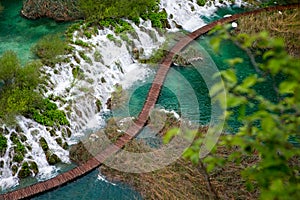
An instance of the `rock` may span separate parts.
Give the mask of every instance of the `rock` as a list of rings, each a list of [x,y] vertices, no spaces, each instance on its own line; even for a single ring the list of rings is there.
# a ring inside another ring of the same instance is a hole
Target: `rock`
[[[48,145],[45,139],[46,138],[41,137],[39,141],[39,143],[42,148],[44,152],[48,151],[49,149]]]
[[[69,128],[65,129],[67,130],[67,136],[70,137],[71,137],[72,133],[70,129]]]
[[[67,142],[65,142],[62,147],[63,149],[68,150],[69,146]]]
[[[54,129],[52,129],[49,131],[51,136],[52,137],[58,136],[57,135]]]
[[[2,159],[0,162],[0,168],[3,168],[4,165],[4,161]]]
[[[19,168],[15,165],[13,165],[12,168],[12,174],[13,176],[17,173],[18,169]]]
[[[91,134],[89,138],[89,139],[93,141],[97,141],[99,137],[95,134]]]
[[[102,107],[102,104],[100,100],[98,98],[95,103],[97,108],[97,111],[100,112]]]
[[[51,18],[57,21],[70,21],[82,18],[83,14],[79,11],[78,6],[78,0],[26,0],[23,2],[23,6],[21,11],[21,15],[29,19],[36,19],[44,17]]]
[[[111,98],[109,98],[106,103],[108,109],[111,109],[112,105],[112,101]]]
[[[140,54],[139,49],[135,47],[134,49],[133,47],[133,55],[134,59],[139,59]]]
[[[25,161],[22,165],[22,167],[19,172],[18,175],[19,178],[25,178],[32,175],[32,173],[30,169],[29,164],[26,162]]]
[[[33,161],[30,161],[29,164],[30,168],[36,176],[36,173],[37,175],[39,171],[38,168],[37,164]]]
[[[58,145],[59,144],[61,147],[63,144],[62,138],[59,137],[55,139]]]
[[[75,144],[70,147],[69,156],[72,161],[78,164],[84,163],[91,158],[92,158],[92,156],[88,150],[86,148],[84,144],[81,141],[77,144]]]
[[[46,158],[49,164],[52,165],[56,164],[62,161],[61,160],[56,154],[55,154],[49,151],[47,151],[46,154]]]

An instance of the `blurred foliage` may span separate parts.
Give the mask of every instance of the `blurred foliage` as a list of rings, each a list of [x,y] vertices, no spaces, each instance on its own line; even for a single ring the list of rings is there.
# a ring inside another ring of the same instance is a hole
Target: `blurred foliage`
[[[1,5],[1,1],[0,3],[0,14],[4,9],[5,8]]]
[[[204,160],[199,160],[200,147],[204,139],[205,135],[199,138],[195,139],[193,144],[185,151],[184,156],[195,163],[204,162],[208,172],[212,172],[217,167],[226,167],[226,163],[233,161],[241,168],[240,172],[245,182],[246,187],[251,191],[255,189],[259,189],[261,199],[300,199],[300,167],[299,162],[300,150],[297,146],[300,142],[300,59],[292,57],[285,51],[284,43],[282,39],[278,38],[271,38],[266,32],[250,35],[242,33],[232,37],[228,30],[218,26],[211,32],[216,35],[211,41],[211,45],[217,52],[224,40],[230,40],[237,44],[244,50],[251,54],[253,59],[254,64],[257,68],[257,74],[252,74],[242,80],[237,77],[236,72],[235,65],[244,61],[240,58],[233,58],[227,61],[232,67],[220,73],[225,85],[227,95],[225,102],[218,90],[214,90],[213,96],[226,110],[225,115],[227,120],[234,115],[237,115],[237,120],[242,123],[236,134],[227,134],[222,136],[212,152]],[[273,88],[268,88],[276,93],[276,101],[271,101],[256,90],[261,84],[270,80],[273,81]],[[220,157],[215,154],[216,149],[224,146],[229,149],[237,149],[226,157]],[[241,166],[241,161],[244,156],[259,157],[257,161],[247,166]],[[170,140],[173,132],[169,132],[166,137]],[[253,112],[245,112],[251,107]],[[222,88],[218,84],[214,88]],[[282,81],[276,81],[279,77]]]

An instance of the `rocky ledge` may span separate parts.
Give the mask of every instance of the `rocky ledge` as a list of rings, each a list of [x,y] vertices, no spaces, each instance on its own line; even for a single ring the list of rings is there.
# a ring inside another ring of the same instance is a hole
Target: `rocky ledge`
[[[36,19],[44,17],[51,18],[57,21],[70,21],[82,18],[83,16],[81,12],[79,11],[78,6],[78,1],[76,0],[25,0],[23,3],[23,7],[21,11],[21,15],[29,19]]]

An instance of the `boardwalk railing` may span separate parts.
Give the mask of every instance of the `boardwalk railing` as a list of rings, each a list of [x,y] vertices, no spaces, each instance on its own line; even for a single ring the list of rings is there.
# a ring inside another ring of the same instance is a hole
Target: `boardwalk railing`
[[[0,195],[0,200],[9,200],[29,198],[45,192],[51,190],[75,180],[101,165],[107,158],[115,154],[140,132],[144,126],[147,120],[151,110],[154,106],[158,98],[166,76],[171,66],[174,55],[178,53],[191,42],[200,36],[206,33],[219,24],[223,24],[234,21],[243,16],[255,14],[262,12],[268,11],[283,10],[293,8],[299,8],[300,4],[295,4],[297,5],[278,6],[260,9],[235,15],[217,20],[205,26],[198,29],[179,40],[163,60],[157,72],[143,107],[135,123],[130,127],[128,129],[125,134],[116,141],[116,143],[110,145],[103,151],[83,164],[71,170],[61,174],[51,179],[38,183]]]

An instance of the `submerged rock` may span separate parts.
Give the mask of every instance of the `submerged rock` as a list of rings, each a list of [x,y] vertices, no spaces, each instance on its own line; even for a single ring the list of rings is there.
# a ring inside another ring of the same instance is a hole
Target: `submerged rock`
[[[27,18],[32,19],[36,19],[44,17],[51,18],[57,21],[71,21],[77,19],[79,19],[83,17],[83,15],[78,8],[78,1],[76,0],[26,0],[23,2],[23,6],[21,11],[21,15]]]

